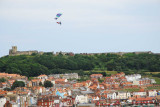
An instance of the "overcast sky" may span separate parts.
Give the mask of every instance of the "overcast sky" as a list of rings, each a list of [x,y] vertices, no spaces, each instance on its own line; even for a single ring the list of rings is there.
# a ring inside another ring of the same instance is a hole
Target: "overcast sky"
[[[17,46],[19,51],[35,50],[49,52],[53,51],[56,52],[62,51],[67,52],[82,53],[115,52],[122,52],[145,51],[151,51],[156,53],[160,52],[160,0],[0,0],[0,57],[8,54],[9,50],[13,46]],[[62,22],[62,25],[57,24],[55,19],[54,19],[57,13],[62,13],[63,15],[57,20]]]

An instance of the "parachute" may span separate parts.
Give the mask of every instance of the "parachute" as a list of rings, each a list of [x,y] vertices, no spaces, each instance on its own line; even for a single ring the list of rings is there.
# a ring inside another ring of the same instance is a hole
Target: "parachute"
[[[59,12],[56,16],[55,20],[56,20],[63,14],[60,13]]]
[[[58,20],[58,18],[63,14],[59,13],[58,13],[54,19],[57,20]],[[61,21],[57,22],[56,23],[61,25]]]

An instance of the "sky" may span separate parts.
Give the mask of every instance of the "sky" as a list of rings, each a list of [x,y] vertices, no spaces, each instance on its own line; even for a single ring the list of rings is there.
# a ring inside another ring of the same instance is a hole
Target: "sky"
[[[17,46],[18,50],[21,51],[35,50],[47,52],[57,52],[61,51],[65,52],[84,53],[92,53],[115,52],[123,52],[146,51],[151,51],[155,53],[160,53],[160,0],[0,0],[0,57],[4,56],[9,54],[9,50],[13,46]],[[54,19],[57,13],[62,13],[62,16],[57,20]],[[56,21],[61,21],[62,25],[57,24]]]

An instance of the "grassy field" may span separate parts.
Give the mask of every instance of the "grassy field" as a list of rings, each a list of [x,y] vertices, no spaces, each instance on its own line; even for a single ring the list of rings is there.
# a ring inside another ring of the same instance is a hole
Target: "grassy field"
[[[156,77],[150,77],[151,79],[155,79],[156,83],[156,84],[160,84],[160,78]]]
[[[110,75],[114,74],[117,74],[117,71],[104,71],[108,74],[112,74]]]
[[[160,86],[158,87],[147,87],[148,90],[156,89],[156,90],[160,91]]]
[[[95,71],[95,70],[91,72],[105,72],[108,74],[112,74],[110,75],[114,74],[117,74],[117,71],[101,71],[99,70]],[[91,71],[83,71],[85,72],[89,72]]]
[[[140,90],[140,88],[131,88],[127,89],[123,89],[119,91],[131,92],[135,92]]]
[[[159,74],[160,72],[145,72],[145,74]]]

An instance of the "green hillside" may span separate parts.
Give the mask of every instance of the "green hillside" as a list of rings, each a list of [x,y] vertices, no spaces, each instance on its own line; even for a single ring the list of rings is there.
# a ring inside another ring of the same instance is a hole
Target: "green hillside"
[[[135,53],[126,54],[122,55],[122,56],[114,54],[110,54],[104,55],[106,54],[96,55],[83,55],[77,54],[73,56],[65,55],[61,55],[61,54],[56,56],[49,53],[46,53],[42,55],[35,54],[28,56],[30,55],[13,56],[9,56],[1,57],[0,60],[0,72],[15,73],[16,73],[30,77],[37,76],[41,74],[63,73],[77,72],[80,75],[88,75],[92,73],[96,73],[95,71],[98,71],[97,74],[100,71],[108,71],[112,72],[118,71],[122,71],[128,74],[136,73],[140,73],[142,74],[145,72],[159,72],[160,70],[160,55],[150,54],[133,54]],[[84,71],[90,71],[88,72],[82,72]]]

